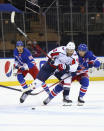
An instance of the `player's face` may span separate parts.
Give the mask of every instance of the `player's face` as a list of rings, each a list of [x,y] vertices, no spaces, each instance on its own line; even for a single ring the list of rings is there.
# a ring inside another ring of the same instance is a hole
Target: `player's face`
[[[82,57],[84,57],[86,52],[84,51],[78,51],[79,55]]]
[[[67,56],[72,56],[72,55],[74,52],[74,50],[72,49],[66,49]]]
[[[17,49],[19,53],[22,53],[23,51],[23,46],[17,46]]]

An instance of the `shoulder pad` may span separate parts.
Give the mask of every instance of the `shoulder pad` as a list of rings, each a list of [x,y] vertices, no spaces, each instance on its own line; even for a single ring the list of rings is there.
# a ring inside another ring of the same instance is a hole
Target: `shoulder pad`
[[[92,56],[93,55],[92,51],[88,51],[86,54],[86,56]]]

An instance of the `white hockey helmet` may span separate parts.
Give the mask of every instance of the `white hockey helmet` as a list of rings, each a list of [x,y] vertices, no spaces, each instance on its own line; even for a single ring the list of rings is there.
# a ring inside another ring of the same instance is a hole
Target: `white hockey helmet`
[[[75,43],[73,42],[69,42],[66,46],[67,49],[71,49],[75,50]]]

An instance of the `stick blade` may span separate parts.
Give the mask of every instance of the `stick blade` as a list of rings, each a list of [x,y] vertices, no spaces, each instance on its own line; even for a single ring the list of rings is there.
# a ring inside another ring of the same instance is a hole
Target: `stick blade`
[[[15,12],[14,10],[11,14],[11,23],[14,23],[15,13]]]

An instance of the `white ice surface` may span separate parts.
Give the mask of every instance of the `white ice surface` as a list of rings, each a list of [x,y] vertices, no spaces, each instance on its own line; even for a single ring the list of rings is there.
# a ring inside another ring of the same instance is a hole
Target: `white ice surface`
[[[73,101],[73,106],[64,107],[62,101],[62,93],[61,93],[47,106],[43,106],[42,101],[47,97],[46,93],[43,93],[39,95],[35,96],[29,96],[26,101],[25,103],[21,104],[19,103],[19,99],[21,95],[21,93],[19,92],[13,91],[6,89],[0,87],[0,131],[52,131],[81,131],[104,131],[104,81],[100,81],[98,82],[90,82],[90,85],[87,93],[85,98],[86,102],[84,106],[76,106],[77,104],[77,99],[80,85],[76,82],[72,84],[71,92],[70,93],[70,97]],[[37,108],[33,111],[32,108]]]

